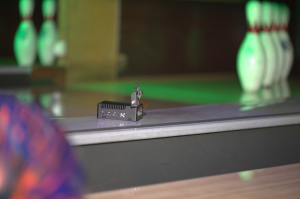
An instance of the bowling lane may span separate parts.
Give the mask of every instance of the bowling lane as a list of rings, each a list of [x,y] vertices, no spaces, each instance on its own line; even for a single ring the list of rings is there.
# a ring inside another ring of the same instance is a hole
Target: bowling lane
[[[224,103],[233,102],[239,102],[244,100],[248,101],[263,100],[268,100],[274,98],[281,98],[300,95],[300,80],[292,79],[287,82],[282,82],[272,87],[260,90],[260,92],[251,96],[250,99],[244,99],[243,92],[236,76],[231,74],[224,74],[220,75],[217,74],[213,75],[192,75],[180,77],[173,76],[162,76],[155,78],[151,77],[145,78],[122,78],[116,81],[101,82],[83,83],[73,84],[67,87],[73,90],[84,90],[127,95],[133,91],[133,86],[136,82],[140,83],[141,88],[144,92],[143,99],[150,99],[161,100],[171,102],[184,103],[192,105]]]
[[[48,87],[42,86],[40,87],[14,88],[15,89],[0,88],[0,93],[4,93],[12,95],[23,101],[31,101],[35,100],[39,102],[48,112],[50,117],[73,116],[92,115],[96,115],[97,111],[97,103],[105,100],[125,102],[130,102],[130,92],[126,95],[116,93],[112,93],[99,91],[95,91],[80,89],[64,89],[53,87]],[[154,99],[144,98],[148,104],[147,110],[177,107],[187,106],[191,104],[185,103],[176,102]]]
[[[136,83],[139,82],[142,90],[144,91],[143,99],[148,105],[147,110],[156,109],[171,108],[196,105],[235,102],[249,103],[247,101],[257,101],[266,99],[279,98],[291,96],[300,96],[300,80],[292,79],[285,85],[277,85],[269,89],[262,90],[259,94],[250,96],[244,95],[239,84],[237,77],[231,74],[204,74],[202,75],[175,75],[132,77],[120,78],[114,81],[104,81],[88,83],[73,84],[69,85],[65,88],[61,88],[39,84],[34,85],[30,87],[9,89],[0,86],[0,92],[13,94],[20,99],[27,100],[31,100],[35,99],[41,103],[53,116],[67,116],[96,115],[96,103],[106,100],[125,102],[129,102],[131,94]]]
[[[300,192],[299,185],[300,187],[300,164],[292,164],[290,165],[267,168],[256,170],[245,171],[234,173],[194,179],[146,186],[139,186],[120,190],[89,194],[85,195],[84,199],[97,199],[136,198],[158,199],[160,198],[169,199],[183,198],[187,199],[198,198],[272,198],[299,198]]]
[[[74,147],[85,169],[88,179],[87,192],[91,193],[161,183],[243,171],[290,164],[299,163],[299,125],[286,126],[213,133],[133,141],[98,144]],[[147,110],[154,109],[171,108],[204,104],[210,104],[218,102],[227,102],[238,101],[243,97],[238,80],[234,77],[218,77],[202,78],[198,76],[188,76],[184,78],[172,77],[150,78],[118,79],[120,80],[71,85],[65,88],[57,88],[41,86],[19,89],[2,90],[0,91],[13,94],[17,97],[26,101],[36,99],[56,117],[69,116],[96,115],[96,104],[102,100],[123,101],[130,101],[130,95],[134,89],[135,83],[139,82],[144,93],[143,98],[149,105]],[[300,81],[291,79],[289,83],[290,96],[300,96]],[[282,87],[271,91],[271,98],[281,101]],[[263,93],[251,99],[258,100],[263,99]],[[172,95],[172,89],[176,89],[177,95]],[[250,104],[249,108],[255,108]],[[274,94],[279,90],[278,95]]]

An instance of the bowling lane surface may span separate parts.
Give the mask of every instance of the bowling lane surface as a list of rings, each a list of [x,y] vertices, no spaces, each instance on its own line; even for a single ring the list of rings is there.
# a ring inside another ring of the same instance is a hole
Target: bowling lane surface
[[[195,178],[270,167],[299,163],[299,125],[287,126],[215,133],[144,140],[82,146],[74,147],[83,164],[88,177],[87,191],[90,193],[95,192],[112,190]],[[250,96],[253,102],[243,104],[243,94],[236,77],[228,76],[224,77],[216,76],[207,77],[193,75],[184,77],[174,77],[162,76],[158,78],[126,78],[114,81],[105,81],[70,85],[65,88],[57,88],[42,86],[36,86],[19,89],[5,89],[1,88],[1,92],[13,94],[24,101],[37,100],[50,112],[49,117],[53,118],[72,117],[95,117],[97,103],[104,100],[119,101],[126,102],[130,100],[130,95],[134,90],[135,83],[139,82],[142,90],[144,91],[143,100],[148,103],[147,111],[155,111],[159,109],[182,107],[192,107],[196,105],[205,105],[214,106],[208,104],[235,102],[247,107],[246,111],[252,112],[265,107],[252,106],[258,101],[265,99],[265,92],[268,99],[273,99],[279,102],[286,92],[280,85],[266,92],[262,91],[258,96]],[[296,79],[290,79],[288,90],[289,96],[300,96],[300,81]]]
[[[85,195],[84,199],[99,199],[136,198],[158,199],[162,198],[166,199],[187,198],[185,199],[200,198],[280,198],[299,198],[300,194],[300,163],[283,166],[274,167],[228,174],[180,181],[146,186],[140,186],[124,189],[106,192],[89,194]]]
[[[170,108],[208,104],[214,104],[234,102],[253,101],[253,102],[261,100],[294,96],[300,96],[300,81],[297,79],[292,79],[285,85],[277,85],[270,89],[262,90],[259,94],[250,96],[244,95],[241,88],[238,80],[236,76],[232,74],[208,74],[198,75],[188,74],[186,75],[171,75],[132,77],[125,77],[112,81],[105,81],[71,84],[64,88],[53,87],[40,82],[29,87],[17,88],[3,88],[0,84],[0,92],[5,93],[13,94],[20,99],[29,100],[36,100],[41,103],[43,107],[47,109],[50,115],[57,117],[68,116],[96,115],[96,107],[97,103],[106,100],[112,101],[129,102],[131,93],[134,91],[135,84],[139,82],[141,87],[144,92],[142,99],[147,102],[148,106],[146,110]]]
[[[195,134],[214,133],[222,131],[226,131],[268,127],[299,124],[300,118],[300,97],[291,97],[289,98],[260,101],[256,104],[247,105],[243,105],[239,103],[232,103],[184,107],[164,109],[149,110],[145,110],[143,119],[136,122],[119,120],[105,119],[99,119],[95,116],[67,117],[51,118],[61,125],[65,132],[68,139],[73,146],[114,142],[128,141],[133,140],[151,139],[164,137],[183,136]]]

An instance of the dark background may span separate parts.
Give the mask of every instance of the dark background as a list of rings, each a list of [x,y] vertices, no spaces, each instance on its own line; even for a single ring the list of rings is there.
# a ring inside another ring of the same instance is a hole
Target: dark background
[[[13,44],[14,37],[20,22],[21,18],[19,12],[19,1],[17,0],[0,0],[0,65],[5,65],[16,64],[16,61],[14,57]],[[37,0],[35,1],[35,5],[34,12],[32,18],[37,32],[39,31],[41,26],[43,22],[43,17],[41,8],[42,2],[42,0]]]
[[[121,11],[121,53],[127,54],[128,62],[127,69],[120,75],[141,75],[183,73],[189,73],[194,72],[198,73],[209,72],[219,73],[224,72],[236,72],[236,54],[247,30],[244,7],[246,1],[219,1],[215,2],[199,1],[149,0],[123,0]],[[0,0],[0,65],[7,65],[15,63],[13,48],[13,38],[20,22],[18,6],[18,0]],[[276,1],[287,3],[291,11],[291,18],[288,29],[294,48],[295,54],[294,65],[292,69],[291,76],[300,76],[300,70],[299,66],[300,58],[299,52],[300,44],[300,2],[296,0]],[[36,0],[33,19],[37,32],[39,30],[43,21],[41,6],[42,0]]]
[[[125,75],[182,73],[193,72],[236,72],[236,57],[238,50],[247,30],[245,14],[245,3],[248,1],[241,1],[238,3],[227,3],[231,1],[212,2],[196,1],[141,0],[140,0],[123,0],[122,6],[121,47],[121,52],[126,53],[128,57],[128,70],[124,73]],[[291,75],[300,75],[299,65],[299,39],[300,26],[299,24],[300,16],[296,17],[296,10],[300,11],[300,1],[290,0],[288,1],[276,1],[286,3],[289,7],[291,11],[291,20],[288,28],[295,52],[295,60]],[[298,57],[296,59],[296,52],[298,53]],[[298,29],[296,34],[296,24]]]

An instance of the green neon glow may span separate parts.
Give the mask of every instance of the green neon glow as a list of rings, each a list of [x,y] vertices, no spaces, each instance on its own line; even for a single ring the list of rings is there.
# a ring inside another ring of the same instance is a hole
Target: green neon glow
[[[52,98],[51,94],[42,94],[40,97],[39,102],[40,100],[41,105],[45,108],[49,108],[51,104]]]
[[[241,90],[239,84],[237,80],[218,80],[214,81],[187,81],[183,82],[181,81],[159,82],[140,82],[145,98],[178,102],[192,104],[200,104],[223,103],[228,102],[239,101]],[[105,92],[116,94],[130,95],[133,90],[133,86],[137,82],[105,82],[101,83],[82,83],[74,84],[69,86],[70,89],[74,89]]]
[[[241,180],[246,181],[248,181],[254,178],[254,175],[259,175],[259,173],[263,172],[264,169],[259,169],[257,170],[252,170],[239,172],[238,174]]]
[[[19,8],[20,14],[22,18],[29,16],[31,16],[34,8],[34,2],[31,0],[20,0],[19,3]]]
[[[271,90],[272,95],[270,97],[268,93],[250,97],[243,95],[238,79],[224,79],[222,80],[210,80],[178,81],[139,81],[140,84],[144,93],[143,97],[145,98],[152,99],[191,104],[208,104],[234,102],[240,102],[245,105],[242,108],[243,111],[250,110],[260,106],[265,106],[265,104],[258,104],[259,99],[266,100],[280,97],[281,93],[279,96],[275,96],[274,92]],[[81,83],[73,84],[68,87],[69,89],[93,91],[129,96],[133,92],[133,88],[136,82],[130,81],[125,82],[107,82],[85,83]],[[290,90],[291,96],[300,96],[300,80],[292,79],[290,82]]]
[[[34,98],[32,94],[30,93],[22,93],[20,94],[16,94],[15,96],[19,101],[20,102],[24,104],[27,104],[33,102]]]
[[[52,95],[50,94],[42,94],[39,99],[41,105],[45,108],[49,108],[51,105],[52,99]]]
[[[238,174],[240,178],[241,179],[245,181],[251,180],[252,179],[254,175],[254,171],[242,171],[244,172],[239,172]]]
[[[42,4],[43,17],[45,18],[50,16],[54,16],[56,9],[56,4],[55,0],[44,0]]]

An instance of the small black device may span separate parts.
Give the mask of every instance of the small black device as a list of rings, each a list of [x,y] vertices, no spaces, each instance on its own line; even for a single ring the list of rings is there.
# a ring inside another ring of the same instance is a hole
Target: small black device
[[[146,107],[147,105],[140,99],[143,93],[140,89],[139,83],[138,85],[137,83],[135,89],[137,90],[131,94],[131,103],[116,102],[108,101],[103,101],[99,103],[98,102],[97,113],[97,118],[102,118],[120,120],[133,121],[137,121],[143,118],[143,111]]]

